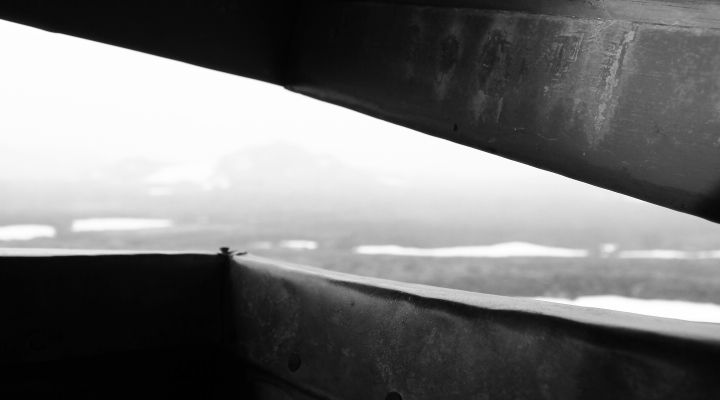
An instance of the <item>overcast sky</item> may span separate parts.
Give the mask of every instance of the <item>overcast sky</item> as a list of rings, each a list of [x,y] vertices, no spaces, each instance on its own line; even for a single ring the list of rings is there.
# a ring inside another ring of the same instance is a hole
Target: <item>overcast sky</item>
[[[387,171],[445,174],[449,176],[495,174],[554,179],[550,174],[452,143],[431,137],[338,107],[295,94],[275,86],[124,49],[0,21],[0,177],[67,177],[92,167],[134,156],[174,162],[201,161],[215,158],[254,144],[281,141],[296,143],[315,152],[331,154],[352,165]]]

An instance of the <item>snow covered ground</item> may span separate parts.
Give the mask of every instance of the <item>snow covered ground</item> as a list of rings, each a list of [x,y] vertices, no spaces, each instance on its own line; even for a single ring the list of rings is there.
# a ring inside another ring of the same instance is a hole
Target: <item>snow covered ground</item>
[[[409,256],[444,257],[488,257],[492,258],[513,257],[587,257],[589,251],[582,249],[572,249],[551,247],[521,242],[510,242],[493,245],[485,246],[472,246],[437,248],[421,248],[405,247],[393,245],[377,245],[359,246],[355,248],[355,252],[359,254],[375,254]]]
[[[613,310],[653,316],[699,322],[703,322],[720,323],[720,305],[708,303],[697,303],[685,301],[669,300],[643,299],[630,298],[611,295],[604,295],[600,296],[584,296],[573,300],[556,298],[534,298],[537,300],[581,306]]]

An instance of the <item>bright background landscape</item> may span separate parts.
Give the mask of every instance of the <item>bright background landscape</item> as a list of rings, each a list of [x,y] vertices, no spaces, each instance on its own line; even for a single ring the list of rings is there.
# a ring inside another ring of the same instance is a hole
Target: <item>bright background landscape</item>
[[[147,55],[7,23],[0,23],[0,228],[0,247],[15,247],[215,251],[220,245],[246,250],[254,254],[353,273],[489,293],[571,299],[588,295],[615,295],[653,299],[673,280],[682,280],[694,290],[693,300],[719,304],[720,225],[685,215],[425,135],[326,104],[266,84]],[[652,279],[632,279],[633,272],[651,273]]]

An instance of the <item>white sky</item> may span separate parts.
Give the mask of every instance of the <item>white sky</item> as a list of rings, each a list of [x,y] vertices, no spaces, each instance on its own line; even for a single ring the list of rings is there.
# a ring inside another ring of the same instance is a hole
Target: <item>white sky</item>
[[[141,156],[159,160],[185,162],[212,159],[253,144],[278,141],[293,142],[320,153],[329,153],[352,165],[387,171],[446,174],[451,175],[504,174],[518,177],[560,179],[541,171],[292,93],[282,88],[141,53],[0,21],[0,177],[62,177],[128,157]]]

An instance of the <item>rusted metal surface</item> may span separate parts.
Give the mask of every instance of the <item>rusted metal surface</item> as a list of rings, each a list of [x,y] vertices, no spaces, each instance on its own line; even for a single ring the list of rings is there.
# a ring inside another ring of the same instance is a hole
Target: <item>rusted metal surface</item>
[[[298,26],[303,27],[294,46],[296,53],[292,90],[434,135],[714,221],[720,221],[720,58],[720,31],[611,19],[583,18],[475,9],[360,2],[316,2],[304,8]]]
[[[236,339],[229,344],[239,358],[283,383],[274,385],[267,379],[268,399],[296,398],[292,390],[320,399],[573,399],[704,399],[720,397],[720,383],[716,378],[720,352],[720,325],[689,323],[622,313],[450,290],[359,277],[243,256],[235,258],[230,271],[233,290]]]

